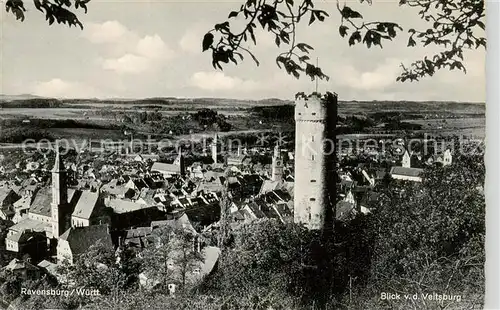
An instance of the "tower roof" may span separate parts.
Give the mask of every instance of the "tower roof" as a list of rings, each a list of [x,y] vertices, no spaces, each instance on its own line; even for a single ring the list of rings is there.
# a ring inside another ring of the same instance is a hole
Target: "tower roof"
[[[55,160],[54,165],[52,171],[53,172],[57,173],[58,172],[65,171],[64,163],[60,157],[60,155],[59,151],[56,151]]]

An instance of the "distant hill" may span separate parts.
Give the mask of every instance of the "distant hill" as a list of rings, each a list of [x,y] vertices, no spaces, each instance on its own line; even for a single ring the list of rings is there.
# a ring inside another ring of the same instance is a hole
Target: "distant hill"
[[[0,101],[8,102],[18,100],[24,100],[39,99],[44,98],[39,96],[29,94],[13,95],[8,95],[0,94]]]
[[[202,108],[224,109],[233,108],[246,109],[255,107],[276,106],[288,105],[293,104],[293,100],[285,100],[277,98],[271,98],[259,100],[250,100],[223,98],[212,98],[208,97],[192,98],[161,97],[157,97],[138,99],[122,99],[118,98],[108,99],[97,99],[93,98],[83,99],[62,99],[48,98],[27,94],[21,95],[0,95],[0,103],[3,108],[16,108],[79,107],[83,107],[87,106],[96,108],[102,105],[112,105],[137,108],[152,106],[156,108],[185,108],[187,107],[195,109]],[[352,110],[362,111],[375,109],[380,111],[415,110],[421,109],[428,110],[459,110],[472,111],[480,113],[484,113],[486,103],[468,102],[436,101],[365,101],[347,100],[345,101],[339,101],[339,110],[343,110],[347,111]]]

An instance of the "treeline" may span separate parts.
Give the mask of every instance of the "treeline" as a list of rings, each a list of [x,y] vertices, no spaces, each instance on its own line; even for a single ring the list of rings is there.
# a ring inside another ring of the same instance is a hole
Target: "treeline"
[[[194,120],[198,122],[201,127],[205,128],[214,126],[220,131],[226,132],[231,130],[232,126],[227,120],[227,116],[220,114],[216,111],[211,109],[206,108],[197,111],[196,113],[192,113],[191,115]]]
[[[49,98],[51,99],[39,98],[34,99],[28,99],[9,101],[4,101],[0,102],[0,108],[59,108],[64,106],[61,100]]]
[[[100,123],[96,122],[66,119],[4,119],[0,121],[0,126],[3,128],[11,128],[15,127],[32,128],[46,129],[51,128],[74,128],[97,129],[120,129],[119,125],[108,123]]]
[[[253,107],[249,109],[249,113],[266,120],[278,120],[282,122],[294,122],[294,113],[295,105],[278,105],[276,106],[259,106]]]
[[[15,128],[3,128],[0,134],[0,143],[21,143],[29,139],[37,141],[44,140],[54,141],[55,139],[53,135],[47,131],[42,129],[36,128],[25,128],[17,127]]]

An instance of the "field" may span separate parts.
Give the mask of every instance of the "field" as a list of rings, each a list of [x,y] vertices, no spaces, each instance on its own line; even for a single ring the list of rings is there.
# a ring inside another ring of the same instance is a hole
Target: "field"
[[[293,131],[293,102],[279,99],[272,99],[256,101],[208,98],[156,98],[136,100],[99,100],[95,99],[81,100],[62,100],[33,97],[22,98],[2,96],[0,100],[0,143],[7,146],[18,143],[32,136],[35,140],[45,138],[50,140],[64,138],[93,139],[112,139],[121,140],[131,138],[124,133],[131,132],[136,138],[152,135],[158,138],[165,137],[184,137],[196,135],[212,135],[216,132],[244,133],[266,131]],[[352,118],[369,120],[370,125],[354,132],[342,132],[348,134],[362,133],[371,134],[374,130],[379,133],[393,133],[381,130],[388,123],[399,122],[418,125],[419,129],[414,131],[440,135],[461,134],[484,138],[485,118],[485,105],[480,103],[445,102],[345,101],[339,101],[339,116],[347,119]],[[218,116],[208,123],[195,119],[197,113],[203,109],[209,109],[217,112]],[[349,129],[352,124],[346,121],[345,127]]]

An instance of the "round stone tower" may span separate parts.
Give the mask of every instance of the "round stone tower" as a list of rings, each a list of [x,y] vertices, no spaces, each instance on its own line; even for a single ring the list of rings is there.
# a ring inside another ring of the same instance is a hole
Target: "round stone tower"
[[[295,119],[296,125],[295,136],[295,170],[294,193],[294,222],[304,224],[310,229],[322,229],[333,220],[333,204],[336,197],[335,158],[336,160],[335,145],[336,141],[335,130],[337,119],[337,93],[328,93],[323,96],[314,92],[312,95],[297,94],[295,104]]]

